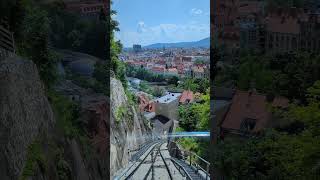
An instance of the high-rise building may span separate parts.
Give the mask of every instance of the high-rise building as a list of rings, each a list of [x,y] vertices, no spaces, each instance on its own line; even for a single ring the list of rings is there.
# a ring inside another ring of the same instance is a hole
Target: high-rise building
[[[142,50],[142,46],[137,44],[134,44],[133,47],[134,52],[140,52]]]

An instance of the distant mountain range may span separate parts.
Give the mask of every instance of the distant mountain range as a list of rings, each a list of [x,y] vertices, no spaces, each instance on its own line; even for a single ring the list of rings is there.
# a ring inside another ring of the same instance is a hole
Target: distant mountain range
[[[164,48],[185,48],[200,47],[209,48],[210,46],[210,39],[209,37],[198,41],[188,42],[169,43],[158,43],[145,46],[142,48],[149,48],[154,49],[166,47]]]

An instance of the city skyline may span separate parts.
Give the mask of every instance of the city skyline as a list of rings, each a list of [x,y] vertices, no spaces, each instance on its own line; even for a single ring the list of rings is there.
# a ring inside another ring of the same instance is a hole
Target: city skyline
[[[115,0],[112,5],[113,10],[117,11],[117,15],[112,17],[119,22],[120,31],[115,34],[116,38],[121,41],[124,47],[132,47],[133,44],[140,44],[144,46],[156,43],[171,43],[182,42],[197,41],[206,38],[210,36],[210,0],[201,0],[197,1],[191,0],[165,0],[161,1],[149,0],[138,0],[134,1],[124,0]]]

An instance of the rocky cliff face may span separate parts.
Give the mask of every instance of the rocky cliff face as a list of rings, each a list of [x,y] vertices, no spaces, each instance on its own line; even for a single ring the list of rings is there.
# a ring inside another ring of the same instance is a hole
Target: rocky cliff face
[[[138,148],[138,146],[146,141],[149,132],[142,119],[140,115],[137,114],[135,107],[130,104],[126,95],[123,87],[120,81],[112,77],[110,81],[111,86],[111,90],[110,105],[111,109],[110,132],[110,174],[112,178],[119,169],[123,168],[129,161],[130,157],[128,153],[128,149],[133,150]]]
[[[40,80],[36,66],[30,61],[14,56],[1,61],[0,62],[0,141],[0,175],[1,179],[17,179],[21,172],[25,164],[28,145],[34,141],[36,137],[43,133],[48,132],[54,123],[54,116],[46,96],[43,85]]]
[[[6,180],[19,179],[28,166],[30,144],[34,143],[38,139],[45,136],[44,140],[37,141],[37,148],[41,148],[41,156],[44,160],[45,166],[43,168],[36,158],[35,164],[31,164],[32,170],[31,174],[23,175],[29,180],[69,179],[80,180],[100,180],[109,179],[109,167],[111,177],[120,169],[127,165],[130,157],[128,153],[128,149],[137,149],[140,144],[144,143],[149,132],[140,115],[136,112],[136,108],[129,102],[120,81],[113,78],[111,80],[111,95],[110,102],[108,97],[77,86],[70,82],[60,87],[59,94],[79,105],[79,114],[80,118],[74,121],[81,124],[84,134],[71,137],[64,135],[64,128],[59,127],[58,122],[61,122],[51,96],[49,102],[43,85],[38,74],[37,67],[30,61],[15,56],[0,61],[0,180]],[[65,109],[66,112],[73,110]],[[36,151],[31,153],[40,154]],[[109,157],[109,147],[111,152]],[[82,138],[86,139],[84,143]],[[110,111],[110,104],[112,108]]]
[[[79,118],[77,121],[82,124],[81,128],[86,132],[85,135],[90,141],[84,144],[78,139],[73,139],[65,143],[65,149],[68,153],[67,159],[72,169],[71,176],[78,180],[102,180],[109,179],[109,145],[110,107],[109,98],[102,94],[99,94],[87,89],[80,87],[68,80],[62,81],[54,88],[58,93],[71,100],[75,103],[79,105]],[[84,151],[88,148],[92,150],[89,153]]]
[[[110,128],[110,111],[109,100],[106,96],[99,94],[90,94],[92,95],[84,96],[81,100],[81,117],[87,125],[86,129],[89,133],[90,141],[91,139],[91,144],[95,151],[95,153],[90,160],[86,162],[86,166],[90,175],[90,179],[95,180],[103,180],[109,178],[109,166],[110,168],[109,159],[110,159],[109,154],[109,145],[110,141],[109,139],[110,131],[109,126]]]
[[[68,99],[78,101],[73,103],[79,104],[79,117],[78,122],[80,122],[85,133],[80,136],[70,137],[65,136],[61,128],[58,124],[59,116],[52,104],[52,98],[49,102],[47,97],[36,67],[31,61],[14,56],[0,61],[0,180],[11,180],[20,179],[24,177],[29,180],[68,179],[81,180],[102,180],[109,179],[109,125],[110,121],[109,98],[101,94],[97,94],[75,85],[71,81],[61,88],[66,92],[60,91],[58,93]],[[44,158],[45,168],[39,164],[38,159],[34,159],[36,163],[30,165],[30,155]],[[30,152],[30,145],[36,143],[41,152],[34,150]],[[65,109],[65,113],[69,113],[73,109]],[[82,138],[88,139],[84,143]],[[73,98],[76,96],[80,98]]]

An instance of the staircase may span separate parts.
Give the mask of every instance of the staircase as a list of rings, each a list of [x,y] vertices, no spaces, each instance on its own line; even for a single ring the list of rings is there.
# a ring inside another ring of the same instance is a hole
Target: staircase
[[[180,167],[176,167],[179,169],[180,168],[186,173],[187,179],[196,180],[202,180],[206,179],[204,178],[191,166],[184,161],[179,159],[173,158],[172,159],[173,163],[178,164],[176,165]],[[210,179],[209,177],[208,180]]]

